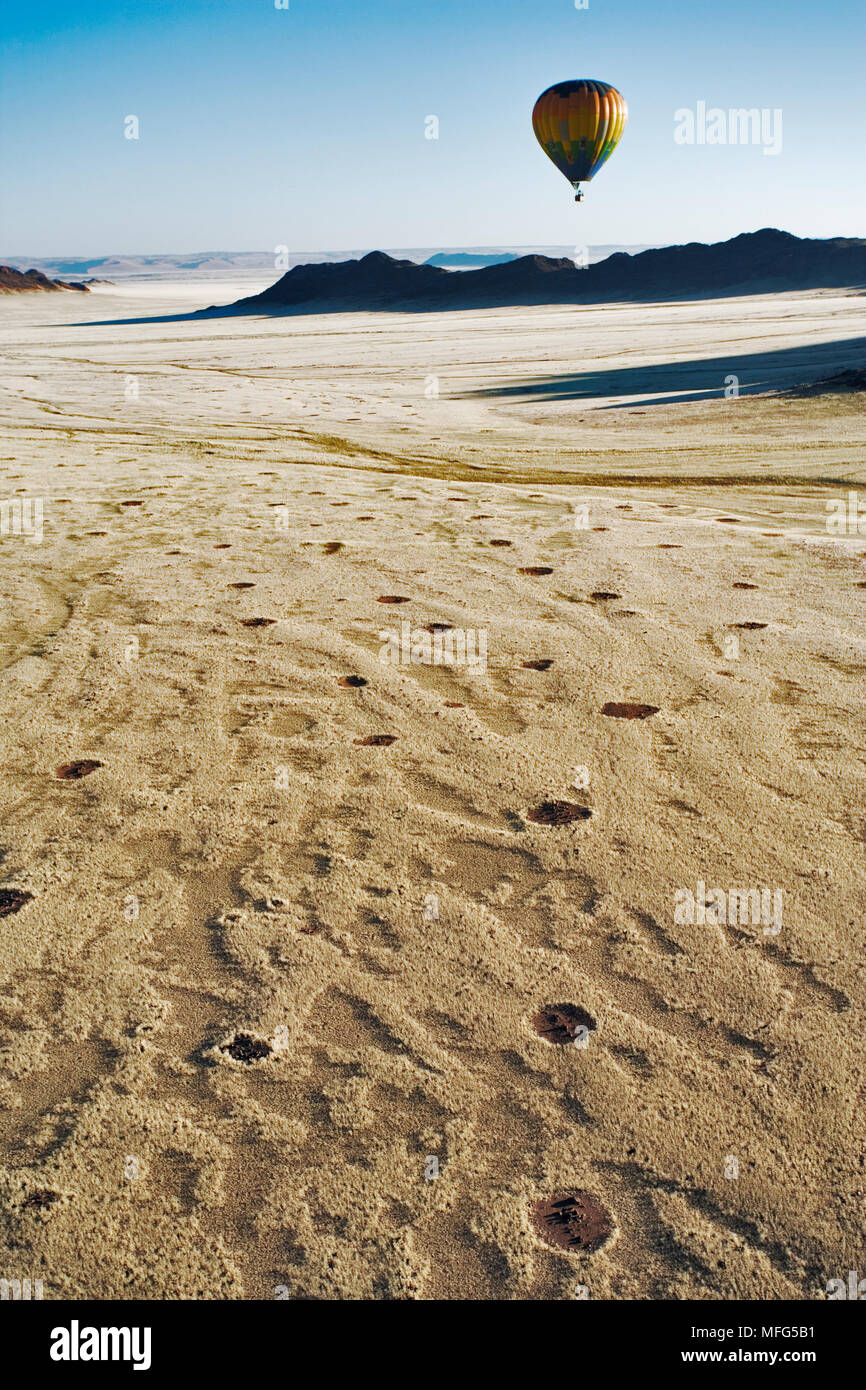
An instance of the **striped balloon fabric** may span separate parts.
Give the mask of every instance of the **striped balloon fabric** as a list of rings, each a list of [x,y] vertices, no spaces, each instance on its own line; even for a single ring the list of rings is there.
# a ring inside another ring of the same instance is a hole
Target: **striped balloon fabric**
[[[544,151],[564,176],[575,186],[591,179],[612,153],[624,131],[627,119],[627,105],[621,93],[607,82],[585,79],[557,83],[543,92],[536,101],[532,117],[535,134]]]

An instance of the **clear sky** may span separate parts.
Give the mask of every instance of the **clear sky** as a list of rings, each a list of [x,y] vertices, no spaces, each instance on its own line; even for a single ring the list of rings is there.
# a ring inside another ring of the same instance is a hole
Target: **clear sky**
[[[862,0],[589,0],[586,10],[567,0],[290,0],[286,10],[267,0],[19,0],[5,7],[2,41],[0,256],[290,249],[301,251],[377,247],[709,241],[770,225],[813,236],[866,234],[864,159],[866,8]],[[568,185],[538,147],[529,120],[534,99],[543,88],[571,76],[613,82],[628,100],[630,120],[621,145],[575,206]],[[706,106],[782,109],[782,152],[765,156],[760,145],[681,145],[674,140],[676,110]],[[140,119],[140,139],[123,138],[127,115]],[[439,140],[425,139],[425,120],[438,117]]]

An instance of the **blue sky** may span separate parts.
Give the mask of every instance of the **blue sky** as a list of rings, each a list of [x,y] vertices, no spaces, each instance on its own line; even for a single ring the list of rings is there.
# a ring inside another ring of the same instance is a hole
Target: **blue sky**
[[[674,0],[593,0],[581,11],[569,0],[293,0],[288,10],[276,10],[273,0],[150,0],[142,4],[31,0],[6,7],[2,43],[0,256],[290,249],[708,241],[769,225],[813,236],[866,234],[863,146],[866,9],[860,0],[729,0],[722,5]],[[623,141],[578,205],[535,141],[529,120],[534,99],[545,86],[576,76],[600,78],[621,88],[631,115]],[[703,101],[710,107],[782,108],[782,153],[767,157],[759,146],[678,145],[673,139],[675,111]],[[139,117],[140,139],[124,139],[124,117]],[[439,119],[439,140],[425,140],[425,118]]]

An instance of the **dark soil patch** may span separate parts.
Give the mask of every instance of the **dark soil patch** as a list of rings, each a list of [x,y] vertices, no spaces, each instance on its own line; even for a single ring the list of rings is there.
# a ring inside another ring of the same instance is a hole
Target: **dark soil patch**
[[[535,1203],[532,1213],[532,1223],[539,1236],[549,1245],[573,1252],[592,1252],[599,1249],[613,1233],[613,1219],[599,1199],[586,1191],[576,1190],[571,1192],[561,1192]]]
[[[231,1042],[223,1046],[221,1050],[229,1054],[234,1060],[248,1064],[271,1055],[273,1049],[266,1041],[246,1033],[237,1033]]]
[[[659,708],[651,705],[629,702],[607,702],[602,708],[602,714],[612,718],[635,719],[644,719],[659,712]]]
[[[104,765],[100,761],[83,759],[61,765],[55,769],[55,776],[61,780],[80,780]]]
[[[573,1042],[580,1029],[595,1030],[597,1025],[595,1020],[589,1012],[579,1006],[568,1003],[545,1005],[531,1020],[533,1028],[538,1035],[551,1043],[559,1045],[569,1045]]]
[[[0,893],[0,917],[11,915],[19,911],[28,901],[32,900],[33,896],[30,892],[16,888],[1,888]]]
[[[589,819],[592,813],[589,808],[565,801],[548,800],[541,803],[527,813],[527,819],[532,823],[549,826],[561,826],[572,822]]]

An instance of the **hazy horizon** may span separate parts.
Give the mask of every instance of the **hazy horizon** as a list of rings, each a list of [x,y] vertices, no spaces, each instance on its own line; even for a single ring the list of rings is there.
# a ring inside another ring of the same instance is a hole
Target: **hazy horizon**
[[[163,263],[195,259],[202,263],[219,258],[247,262],[250,269],[282,269],[274,265],[274,253],[263,249],[222,249],[146,252],[118,251],[103,253],[72,253],[29,257],[26,253],[7,253],[9,263],[25,266],[81,266],[114,262]],[[381,246],[302,249],[289,253],[290,266],[310,262],[319,255],[329,261],[358,258],[376,251],[397,258],[420,259],[436,255],[461,254],[493,255],[497,254],[526,255],[573,256],[574,246],[553,244],[523,245],[499,243],[483,246],[475,244],[462,246],[450,244],[408,247]],[[650,248],[644,243],[605,243],[586,247],[590,260],[599,259],[618,251],[634,254]]]
[[[689,243],[605,243],[580,247],[562,244],[518,244],[501,242],[485,245],[473,244],[458,246],[452,243],[427,246],[400,247],[388,246],[344,247],[333,249],[305,249],[288,253],[288,265],[266,250],[211,249],[164,252],[140,252],[74,253],[31,257],[26,254],[5,253],[4,262],[20,269],[35,268],[60,274],[84,274],[96,267],[128,264],[137,268],[129,273],[129,278],[145,277],[150,266],[155,271],[170,267],[172,274],[181,275],[185,270],[193,277],[211,262],[225,261],[223,269],[227,275],[236,276],[246,271],[251,274],[267,271],[278,275],[297,265],[314,264],[319,256],[326,263],[360,258],[374,252],[380,252],[396,259],[411,259],[422,265],[432,257],[471,255],[510,255],[514,257],[533,255],[573,258],[576,252],[585,252],[588,265],[618,253],[637,255],[645,251],[685,245]],[[764,230],[789,231],[783,228],[760,228],[734,234],[730,239]],[[841,233],[817,240],[862,239],[846,237]],[[216,274],[220,268],[211,266],[211,274]],[[181,265],[188,260],[196,264]]]

